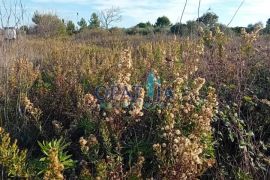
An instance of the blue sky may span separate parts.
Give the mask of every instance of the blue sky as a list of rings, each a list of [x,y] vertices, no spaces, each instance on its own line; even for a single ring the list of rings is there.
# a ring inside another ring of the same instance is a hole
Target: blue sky
[[[25,23],[31,24],[31,18],[35,10],[42,12],[49,12],[54,13],[67,20],[72,20],[75,22],[82,17],[88,20],[92,12],[98,12],[102,10],[113,6],[121,9],[123,18],[121,22],[114,25],[124,27],[130,27],[135,25],[140,22],[144,22],[149,21],[153,24],[157,18],[164,15],[170,18],[173,23],[179,21],[181,12],[183,8],[185,0],[22,0],[23,3],[26,9],[26,14]],[[246,26],[251,23],[255,23],[259,21],[265,23],[270,16],[270,0],[246,0],[245,2],[232,23],[231,26]],[[219,16],[221,23],[227,24],[241,2],[243,0],[201,0],[201,14],[207,11],[209,8]],[[190,20],[195,20],[197,17],[197,8],[199,0],[188,0],[188,2],[185,13],[183,18],[183,22]],[[79,16],[76,15],[78,11]]]

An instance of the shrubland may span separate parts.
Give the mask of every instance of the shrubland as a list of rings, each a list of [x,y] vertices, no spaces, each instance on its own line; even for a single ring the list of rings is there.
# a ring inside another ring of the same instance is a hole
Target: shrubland
[[[248,33],[243,29],[240,36],[228,36],[217,27],[208,30],[199,28],[196,37],[181,37],[167,35],[143,36],[137,35],[127,36],[123,34],[96,30],[98,37],[91,32],[86,30],[72,37],[47,38],[26,36],[22,39],[15,42],[3,43],[1,53],[2,57],[0,81],[0,159],[2,179],[12,177],[34,179],[207,179],[261,179],[269,177],[269,138],[270,88],[269,37],[265,35],[259,36],[260,28]]]

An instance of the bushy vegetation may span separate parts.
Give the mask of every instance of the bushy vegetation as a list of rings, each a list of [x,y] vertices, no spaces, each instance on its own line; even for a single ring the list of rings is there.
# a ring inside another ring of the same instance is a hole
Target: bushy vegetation
[[[34,26],[30,28],[23,26],[21,30],[27,31],[27,35],[19,37],[17,41],[6,41],[1,45],[0,78],[0,157],[1,179],[13,178],[30,179],[181,179],[269,179],[270,175],[270,98],[269,27],[269,19],[265,28],[259,23],[243,28],[239,27],[231,28],[218,23],[218,15],[208,12],[194,21],[189,21],[185,24],[179,23],[173,25],[167,17],[159,17],[154,25],[149,22],[139,24],[129,29],[112,27],[113,23],[120,21],[121,17],[119,9],[113,8],[102,11],[100,15],[93,13],[88,23],[83,17],[77,23],[78,27],[71,21],[66,22],[55,15],[35,13],[33,17]]]
[[[197,36],[201,29],[214,31],[215,27],[219,27],[227,36],[240,35],[243,28],[249,33],[260,27],[263,29],[259,34],[270,34],[270,22],[268,19],[264,28],[263,22],[258,22],[254,24],[250,24],[246,27],[229,27],[223,24],[218,23],[219,17],[214,13],[210,11],[207,12],[200,17],[195,20],[191,20],[184,23],[178,23],[172,24],[167,16],[158,17],[154,25],[149,22],[141,22],[136,25],[132,27],[126,28],[118,28],[113,25],[121,20],[121,12],[119,8],[112,7],[111,9],[106,9],[98,13],[92,13],[89,19],[81,17],[79,21],[75,23],[71,20],[65,21],[64,19],[60,19],[57,15],[49,13],[43,13],[35,12],[32,21],[35,24],[29,27],[24,25],[20,27],[21,31],[29,35],[36,35],[40,37],[47,38],[58,37],[79,36],[85,36],[85,33],[94,35],[103,36],[104,31],[113,33],[116,31],[117,34],[135,35],[144,35],[148,36],[155,35],[179,35],[183,37],[190,37]],[[89,38],[89,35],[86,36]]]

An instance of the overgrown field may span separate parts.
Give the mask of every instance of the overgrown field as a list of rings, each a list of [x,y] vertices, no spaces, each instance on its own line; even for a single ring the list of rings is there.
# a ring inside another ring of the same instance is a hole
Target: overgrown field
[[[137,179],[189,179],[270,179],[270,173],[270,36],[260,36],[257,30],[250,33],[242,32],[241,36],[227,36],[217,28],[212,32],[203,30],[194,38],[182,38],[167,36],[157,37],[103,35],[99,39],[82,41],[77,38],[42,39],[27,36],[15,42],[3,42],[1,47],[0,96],[0,157],[1,179],[12,177],[28,179]]]

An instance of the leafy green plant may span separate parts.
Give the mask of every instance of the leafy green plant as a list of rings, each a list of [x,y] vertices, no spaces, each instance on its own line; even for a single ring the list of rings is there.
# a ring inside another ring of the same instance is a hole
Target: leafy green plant
[[[44,173],[46,177],[46,174],[58,174],[55,172],[48,173],[50,172],[48,171],[59,171],[58,173],[61,173],[61,171],[74,167],[75,163],[76,162],[71,159],[71,155],[68,155],[66,151],[63,151],[71,144],[69,143],[65,143],[65,141],[61,138],[58,140],[54,140],[47,142],[38,142],[39,145],[42,151],[42,152],[47,156],[42,158],[39,160],[47,165],[47,168],[38,173],[40,174],[43,173]]]

